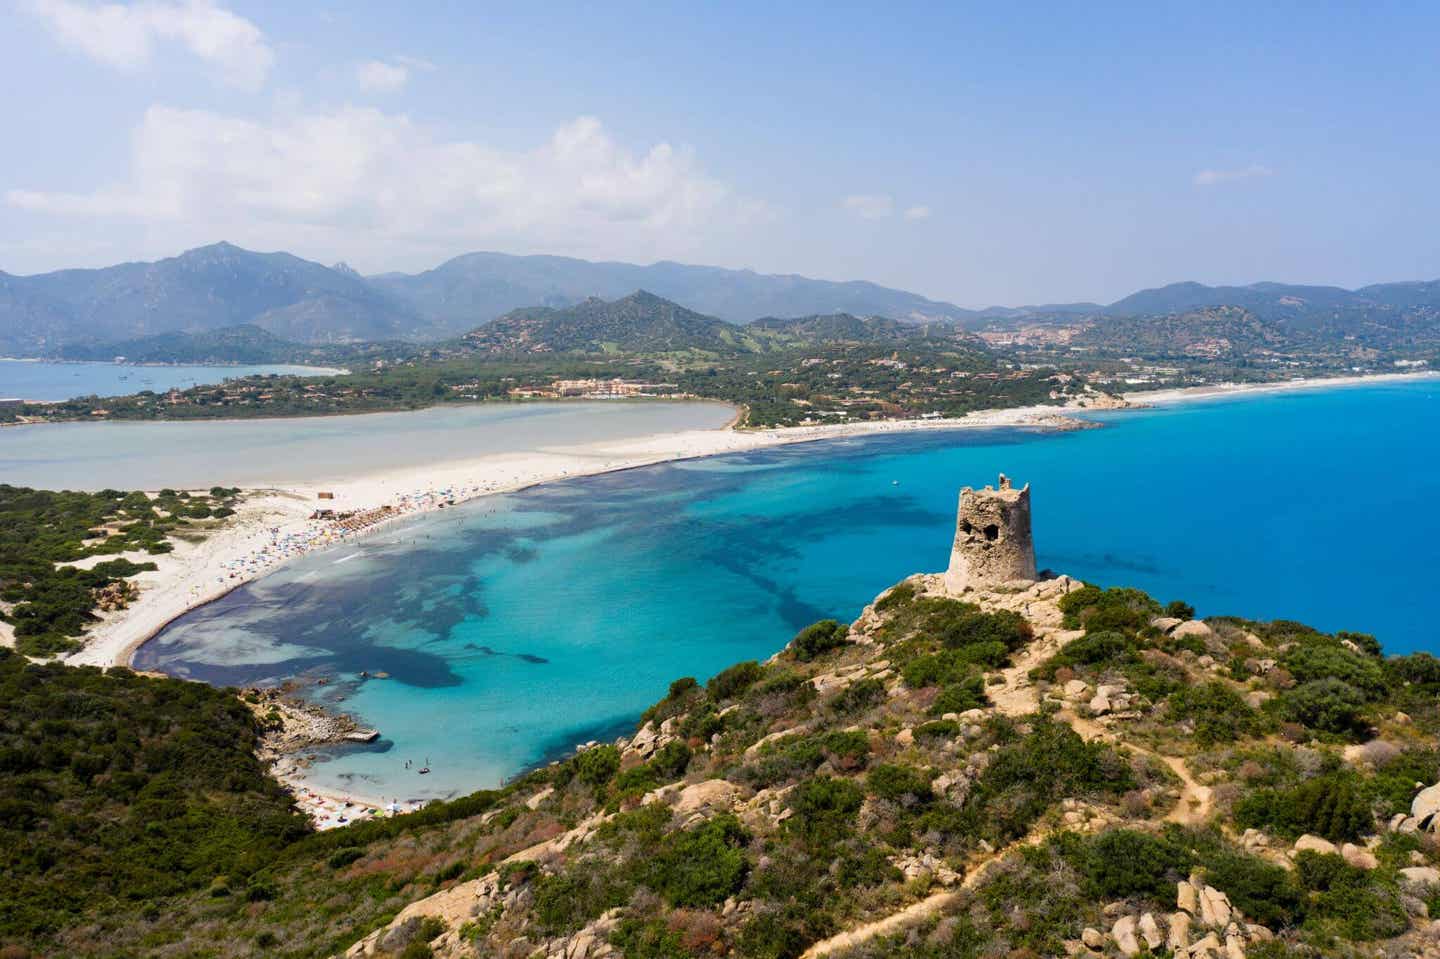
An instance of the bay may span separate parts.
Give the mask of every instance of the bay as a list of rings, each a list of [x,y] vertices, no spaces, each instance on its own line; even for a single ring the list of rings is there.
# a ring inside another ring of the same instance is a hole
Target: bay
[[[913,572],[941,570],[946,564],[959,486],[990,483],[1000,471],[1032,486],[1039,565],[1099,583],[1140,587],[1163,601],[1185,599],[1203,614],[1298,619],[1322,628],[1373,632],[1390,651],[1437,650],[1433,584],[1440,562],[1440,392],[1432,381],[1325,391],[1280,393],[1102,415],[1109,428],[1065,434],[1009,429],[915,434],[829,442],[680,463],[553,484],[448,510],[354,547],[309,556],[182,618],[139,652],[137,666],[222,684],[325,677],[312,693],[378,726],[383,738],[372,746],[334,750],[311,770],[316,784],[378,798],[443,796],[492,785],[583,740],[618,735],[680,675],[706,676],[737,661],[771,655],[805,624],[826,616],[849,620],[884,587]],[[433,773],[419,778],[404,763],[428,761]]]

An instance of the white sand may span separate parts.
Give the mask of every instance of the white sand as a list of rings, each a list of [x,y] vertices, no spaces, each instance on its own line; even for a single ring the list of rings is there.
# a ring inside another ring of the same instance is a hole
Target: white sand
[[[753,431],[725,429],[695,430],[589,444],[547,447],[524,453],[497,453],[460,461],[381,472],[328,482],[304,482],[273,489],[250,491],[226,525],[198,543],[177,542],[174,553],[149,557],[160,569],[134,577],[140,595],[127,609],[106,615],[90,632],[84,649],[66,658],[72,665],[127,666],[135,649],[177,617],[305,553],[342,544],[401,519],[481,496],[518,490],[552,480],[605,473],[664,462],[827,439],[928,430],[1052,424],[1059,410],[1051,406],[977,412],[954,420],[886,421]],[[309,520],[312,510],[358,511],[388,505],[394,508],[394,518],[355,534],[339,534],[330,522]],[[334,500],[319,500],[320,491],[332,492]]]
[[[91,632],[85,649],[66,658],[71,664],[128,665],[134,651],[173,619],[311,550],[336,546],[381,527],[373,526],[357,534],[339,535],[328,522],[307,519],[316,507],[353,511],[389,505],[395,509],[394,521],[481,496],[513,491],[553,480],[605,473],[664,462],[820,440],[917,431],[1055,425],[1057,413],[1073,412],[1048,405],[976,412],[958,419],[865,422],[751,431],[727,429],[695,430],[589,444],[544,447],[525,453],[497,453],[466,460],[375,473],[323,483],[309,482],[250,492],[228,524],[199,543],[178,543],[174,553],[152,558],[160,569],[134,577],[141,594],[128,609],[107,615]],[[1126,394],[1129,402],[1158,405],[1258,392],[1339,387],[1440,376],[1433,372],[1287,381],[1270,384],[1231,384]],[[316,498],[321,490],[333,492],[333,501]]]
[[[1270,383],[1225,383],[1181,388],[1125,393],[1124,398],[1130,403],[1156,406],[1250,394],[1316,389],[1328,389],[1429,379],[1440,377],[1440,371],[1419,371],[1415,372],[1322,378],[1302,378]]]
[[[328,483],[299,483],[282,488],[251,491],[225,526],[198,543],[177,542],[175,552],[152,558],[160,569],[133,578],[141,593],[128,609],[109,614],[91,631],[86,648],[67,658],[67,663],[105,666],[128,665],[135,650],[175,618],[311,550],[337,546],[396,521],[476,497],[515,490],[558,479],[605,473],[664,462],[828,439],[919,431],[1021,426],[1054,427],[1064,410],[1047,406],[976,412],[960,419],[870,422],[740,432],[730,429],[694,430],[635,439],[544,448],[522,454],[504,453],[430,467],[381,472]],[[305,781],[301,767],[283,763],[275,772],[293,790],[299,806],[321,830],[388,814],[384,799],[319,790]],[[1359,385],[1440,375],[1427,372],[1258,384],[1231,384],[1126,394],[1128,402],[1149,405],[1171,404],[1249,393]],[[355,512],[389,504],[395,509],[394,519],[351,535],[338,535],[329,522],[307,519],[316,507]],[[410,811],[423,803],[404,801],[399,811]],[[334,501],[317,499],[321,490],[334,493]]]

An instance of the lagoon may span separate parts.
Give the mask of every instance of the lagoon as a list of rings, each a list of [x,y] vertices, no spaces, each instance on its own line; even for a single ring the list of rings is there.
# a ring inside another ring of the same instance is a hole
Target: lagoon
[[[105,397],[131,394],[143,391],[165,392],[173,388],[184,389],[198,385],[218,384],[227,379],[258,375],[320,375],[334,373],[329,369],[292,365],[239,365],[213,366],[191,365],[135,365],[89,362],[51,362],[0,358],[0,397],[24,399],[30,401],[59,401],[92,395]]]
[[[443,796],[494,785],[587,739],[617,736],[680,675],[704,677],[741,659],[768,657],[801,627],[821,617],[853,618],[880,590],[911,572],[939,570],[946,564],[958,487],[992,482],[999,470],[1032,484],[1039,565],[1104,584],[1142,587],[1162,601],[1184,598],[1205,614],[1297,619],[1325,628],[1374,632],[1390,651],[1438,650],[1432,595],[1440,548],[1440,389],[1429,381],[1343,390],[1271,394],[1104,415],[1108,429],[1062,434],[1009,429],[910,434],[828,442],[692,461],[564,482],[472,502],[329,553],[312,554],[177,621],[136,655],[136,666],[218,683],[244,684],[326,677],[313,694],[381,728],[378,744],[333,750],[310,773],[317,785],[379,799]],[[404,763],[428,759],[433,773],[419,778]]]
[[[208,488],[215,485],[252,487],[340,479],[401,468],[457,461],[490,454],[640,437],[681,430],[719,428],[734,416],[732,407],[717,403],[646,401],[565,401],[445,406],[416,411],[308,418],[39,424],[0,429],[0,477],[10,484],[55,489],[106,489]]]

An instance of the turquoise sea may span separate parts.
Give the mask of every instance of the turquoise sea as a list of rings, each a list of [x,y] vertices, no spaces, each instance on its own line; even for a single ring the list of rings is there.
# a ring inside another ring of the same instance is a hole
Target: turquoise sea
[[[363,544],[309,557],[183,618],[140,651],[136,665],[219,683],[273,682],[299,676],[329,679],[314,692],[378,726],[384,737],[372,746],[338,751],[313,769],[315,782],[378,798],[436,796],[488,786],[586,740],[617,735],[679,675],[706,676],[740,659],[768,657],[799,628],[821,617],[851,618],[882,589],[910,572],[939,570],[946,564],[958,487],[992,482],[1000,470],[1032,486],[1039,565],[1104,584],[1141,586],[1161,600],[1187,599],[1204,615],[1229,613],[1373,632],[1391,651],[1440,648],[1435,606],[1440,554],[1440,387],[1434,381],[1212,401],[1104,416],[1108,429],[1058,434],[1018,430],[960,431],[829,442],[674,464],[561,483],[445,511]],[[418,778],[404,762],[429,758],[432,774]],[[361,680],[361,670],[388,672],[391,678]]]
[[[287,365],[205,366],[184,365],[142,366],[107,363],[60,363],[0,358],[0,397],[40,401],[58,401],[84,396],[119,396],[143,391],[164,392],[171,389],[220,383],[227,379],[255,375],[271,374],[318,375],[329,371],[311,367]]]

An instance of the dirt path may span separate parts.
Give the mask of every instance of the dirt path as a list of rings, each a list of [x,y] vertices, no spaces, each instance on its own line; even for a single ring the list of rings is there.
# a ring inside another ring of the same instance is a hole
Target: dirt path
[[[875,938],[899,932],[905,928],[940,912],[960,899],[964,892],[973,887],[996,865],[1018,849],[1042,842],[1049,837],[1049,832],[1043,831],[1029,834],[981,860],[970,869],[958,885],[933,894],[885,917],[855,927],[813,944],[802,954],[801,959],[812,959],[857,946]]]
[[[1165,755],[1131,742],[1123,742],[1123,747],[1133,752],[1144,755],[1164,764],[1182,783],[1181,793],[1175,805],[1164,817],[1164,821],[1187,825],[1198,825],[1209,819],[1214,807],[1213,789],[1197,782],[1181,757]],[[1091,720],[1081,718],[1066,710],[1057,715],[1066,720],[1086,741],[1100,741],[1117,744],[1118,739],[1112,731]]]
[[[964,892],[978,883],[996,864],[1021,847],[1036,844],[1048,838],[1048,830],[1030,834],[987,857],[971,868],[958,886],[935,893],[885,917],[860,925],[813,944],[800,959],[813,959],[855,947],[875,938],[894,934],[937,914],[959,901]],[[1042,637],[1028,647],[1015,664],[1001,672],[1005,682],[987,691],[997,712],[1015,717],[1033,714],[1039,708],[1039,697],[1028,676],[1030,670],[1053,654],[1059,644],[1048,637]],[[1163,755],[1144,747],[1126,742],[1125,748],[1159,761],[1172,771],[1182,783],[1180,797],[1163,821],[1197,826],[1211,816],[1214,803],[1211,788],[1197,783],[1181,757]],[[1103,725],[1065,710],[1057,715],[1086,740],[1115,743],[1118,737]]]

